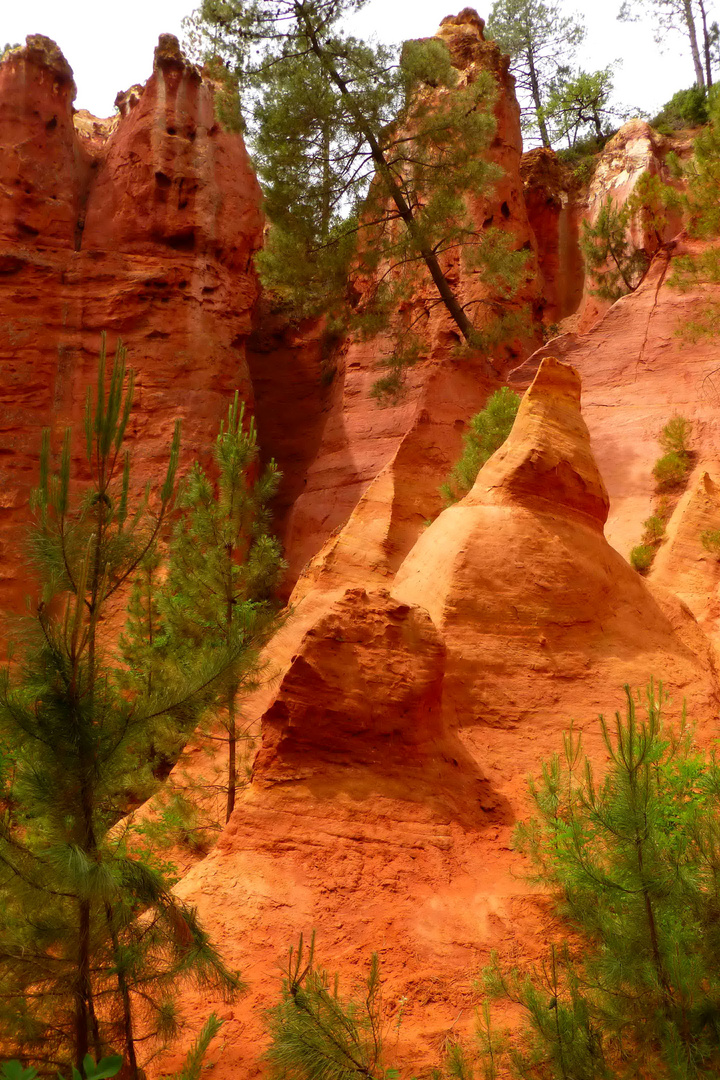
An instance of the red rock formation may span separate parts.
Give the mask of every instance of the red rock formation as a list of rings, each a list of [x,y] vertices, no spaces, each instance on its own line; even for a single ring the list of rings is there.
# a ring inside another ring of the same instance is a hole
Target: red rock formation
[[[720,561],[715,553],[706,549],[702,542],[703,533],[720,531],[720,488],[707,472],[701,471],[694,484],[690,486],[679,502],[666,529],[666,539],[658,552],[651,569],[650,581],[670,590],[686,604],[710,636],[720,643]]]
[[[363,491],[393,457],[403,436],[412,428],[419,413],[427,411],[431,422],[444,403],[434,392],[441,387],[460,406],[454,418],[458,425],[451,460],[459,453],[461,424],[484,404],[492,374],[485,357],[464,361],[466,375],[452,354],[459,342],[456,328],[429,286],[411,300],[413,313],[419,315],[425,344],[422,361],[408,375],[406,391],[399,403],[381,409],[369,392],[383,370],[378,366],[390,347],[386,338],[350,342],[345,356],[340,359],[329,411],[318,452],[307,474],[307,485],[291,511],[287,539],[290,580],[295,580],[305,562],[316,553],[326,538],[347,519]],[[483,40],[482,21],[469,7],[458,16],[445,19],[437,35],[447,44],[461,84],[476,77],[478,70],[490,70],[499,88],[495,107],[497,131],[488,155],[504,172],[490,193],[472,201],[471,211],[476,222],[495,225],[510,234],[516,247],[528,250],[528,273],[519,296],[538,315],[543,287],[538,275],[534,241],[524,204],[518,166],[522,148],[518,108],[507,60],[495,43]],[[448,270],[463,303],[485,295],[481,282],[456,259]],[[459,387],[452,388],[452,378],[434,379],[439,368],[456,373],[465,390],[474,379],[479,385],[463,402]],[[499,371],[507,367],[509,354],[500,350],[493,360]],[[521,342],[512,346],[514,357],[520,355]],[[536,326],[528,340],[538,342]]]
[[[184,418],[183,455],[185,462],[207,450],[234,387],[251,399],[244,349],[257,289],[251,259],[261,240],[260,192],[240,136],[223,132],[214,119],[212,89],[180,54],[175,39],[164,36],[157,51],[154,73],[144,88],[129,95],[117,122],[96,121],[83,114],[73,127],[73,74],[55,44],[37,36],[0,63],[0,356],[4,374],[1,401],[0,606],[20,606],[26,585],[18,575],[28,492],[36,477],[41,426],[58,429],[79,418],[88,381],[93,381],[100,331],[107,329],[112,347],[121,335],[137,373],[136,408],[129,433],[136,443],[136,482],[156,478],[162,469],[174,417]]]
[[[215,940],[249,980],[248,996],[225,1010],[225,1049],[214,1069],[219,1079],[261,1077],[262,1008],[278,996],[277,964],[298,934],[316,928],[322,962],[341,969],[347,985],[374,948],[381,954],[386,1003],[392,1014],[405,1001],[396,1059],[415,1071],[436,1063],[448,1024],[472,1022],[472,976],[494,947],[514,961],[535,953],[548,929],[542,900],[530,897],[509,844],[513,821],[526,809],[524,776],[559,748],[561,732],[573,717],[582,722],[587,749],[600,762],[604,755],[595,716],[620,705],[621,683],[643,684],[652,673],[664,676],[678,713],[684,693],[702,738],[715,733],[718,691],[706,640],[686,609],[669,599],[665,608],[602,536],[608,501],[579,409],[580,385],[575,371],[549,359],[526,396],[511,436],[481,472],[472,493],[429,526],[401,565],[390,593],[375,585],[383,524],[372,541],[371,491],[393,483],[391,470],[374,481],[345,528],[296,588],[297,608],[283,634],[299,616],[305,626],[290,656],[286,647],[281,678],[263,717],[263,742],[252,778],[216,848],[183,879],[177,890],[195,904]],[[206,1014],[209,1002],[188,994],[187,1011],[197,1025]],[[351,571],[369,581],[368,587],[337,588]]]
[[[25,47],[12,50],[0,66],[0,241],[28,245],[41,244],[46,248],[73,248],[83,189],[87,181],[88,164],[76,139],[72,119],[72,104],[76,91],[72,70],[55,43],[40,35],[30,35]]]
[[[675,183],[666,163],[666,156],[671,147],[669,141],[661,136],[644,120],[634,119],[625,124],[607,143],[598,159],[586,194],[583,218],[592,224],[596,222],[601,207],[609,199],[617,207],[622,207],[633,192],[640,177],[645,173],[659,177],[665,183]],[[657,251],[660,243],[670,241],[682,228],[682,216],[679,211],[670,215],[660,238],[647,230],[636,216],[630,223],[627,235],[632,244],[652,255]],[[592,327],[599,317],[610,308],[610,302],[593,295],[590,291],[594,283],[589,277],[579,315],[579,328],[584,331]]]
[[[291,560],[298,579],[288,620],[267,651],[275,680],[243,704],[247,721],[262,718],[263,741],[252,779],[216,848],[187,874],[177,890],[196,904],[216,943],[250,983],[248,997],[217,1009],[227,1022],[217,1080],[262,1076],[263,1007],[276,998],[283,949],[316,926],[321,960],[351,980],[373,949],[380,951],[389,1010],[397,1015],[406,997],[397,1056],[410,1070],[437,1063],[443,1037],[453,1023],[472,1023],[472,976],[493,947],[516,962],[536,952],[549,931],[542,900],[531,896],[509,842],[514,821],[526,809],[524,776],[559,748],[561,732],[573,717],[582,723],[588,751],[603,761],[595,716],[621,705],[621,683],[663,677],[678,713],[685,695],[702,739],[716,733],[718,692],[711,648],[684,604],[653,583],[671,585],[713,630],[717,614],[702,592],[716,582],[714,563],[693,553],[701,523],[715,521],[714,493],[705,481],[678,509],[649,588],[607,542],[627,552],[650,509],[657,433],[674,412],[692,419],[700,469],[720,460],[712,348],[703,342],[680,347],[674,331],[706,302],[710,287],[680,295],[669,288],[666,251],[636,294],[616,304],[590,334],[564,336],[552,344],[580,370],[585,386],[584,423],[576,372],[538,353],[515,374],[515,386],[528,390],[511,437],[461,504],[441,512],[438,485],[457,454],[465,422],[497,384],[483,358],[459,362],[451,354],[455,333],[437,308],[427,317],[428,354],[409,376],[406,396],[393,408],[379,409],[368,395],[383,342],[351,343],[329,388],[318,387],[323,362],[316,327],[288,327],[264,314],[253,340],[251,362],[262,439],[285,467]],[[77,419],[103,327],[125,338],[138,373],[138,409],[132,423],[141,480],[157,475],[174,415],[184,416],[186,459],[206,447],[235,384],[249,397],[244,349],[257,288],[249,260],[261,237],[257,187],[240,139],[221,131],[214,121],[211,89],[165,37],[150,82],[118,97],[120,116],[108,121],[72,114],[72,74],[52,43],[35,38],[0,65],[0,307],[6,324],[0,354],[6,376],[1,394],[0,604],[18,602],[17,540],[36,466],[39,429]],[[520,191],[518,114],[505,59],[482,36],[482,21],[469,8],[440,28],[463,78],[488,65],[498,79],[498,134],[491,153],[506,175],[476,214],[497,219],[534,253],[533,227],[546,249],[525,297],[554,318],[575,303],[573,211],[554,195],[549,160],[538,155]],[[205,994],[187,995],[185,1005],[197,1027],[212,1007]],[[618,155],[602,183],[619,189],[625,165]],[[208,766],[200,752],[189,761],[196,773]]]
[[[580,185],[551,149],[538,148],[523,154],[520,165],[520,173],[523,183],[523,193],[529,221],[537,242],[539,263],[545,284],[545,299],[544,320],[549,326],[577,312],[583,296],[584,278],[584,264],[579,243],[582,203]]]
[[[720,428],[718,424],[717,356],[714,341],[704,337],[692,342],[678,336],[686,324],[698,318],[711,301],[720,299],[719,287],[700,284],[682,293],[671,285],[674,259],[703,250],[701,243],[680,239],[671,249],[659,253],[638,290],[618,301],[586,335],[568,334],[537,352],[511,376],[510,382],[520,390],[530,384],[543,357],[552,352],[578,369],[584,383],[584,417],[590,431],[593,449],[610,494],[610,512],[606,532],[611,544],[626,557],[640,539],[643,521],[652,513],[655,494],[653,467],[662,452],[656,439],[672,415],[685,416],[693,424],[692,449],[696,452],[698,472],[708,468],[713,474],[720,456]]]
[[[603,530],[610,502],[591,453],[589,435],[580,414],[580,380],[573,369],[546,358],[522,402],[511,437],[482,470],[472,491],[460,504],[445,511],[422,536],[398,572],[392,592],[409,603],[424,603],[441,631],[449,652],[445,688],[446,705],[463,725],[480,725],[483,740],[487,725],[555,725],[558,709],[565,715],[589,709],[591,714],[611,709],[621,684],[643,685],[655,674],[687,695],[702,716],[712,715],[707,655],[700,661],[677,639],[661,606],[652,599],[641,579],[605,540]]]

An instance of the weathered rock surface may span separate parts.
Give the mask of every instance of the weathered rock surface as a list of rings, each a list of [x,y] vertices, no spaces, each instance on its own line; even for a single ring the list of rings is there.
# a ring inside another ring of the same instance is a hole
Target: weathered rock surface
[[[386,999],[391,1012],[407,997],[397,1056],[409,1068],[437,1063],[444,1029],[471,1005],[470,974],[494,947],[515,961],[536,952],[546,912],[541,899],[530,895],[508,841],[513,822],[526,809],[524,776],[555,751],[571,718],[581,721],[587,750],[601,762],[604,755],[595,716],[620,706],[623,682],[641,687],[652,675],[662,675],[678,713],[684,695],[702,738],[715,733],[718,689],[708,642],[686,608],[671,597],[658,599],[602,536],[609,503],[580,411],[580,381],[574,369],[546,359],[522,404],[512,435],[481,471],[473,492],[430,524],[403,561],[389,590],[376,583],[393,572],[379,557],[384,526],[372,540],[371,492],[382,483],[392,490],[392,473],[377,477],[339,537],[327,544],[294,592],[303,629],[288,657],[289,622],[285,629],[285,661],[277,688],[262,717],[263,742],[250,784],[214,851],[188,873],[177,889],[194,903],[231,962],[243,967],[250,984],[248,997],[226,1011],[225,1046],[217,1076],[261,1076],[259,1010],[277,995],[276,969],[284,947],[316,926],[322,962],[351,980],[374,948],[381,954]],[[189,1012],[198,1023],[209,1003],[188,997]],[[352,574],[373,584],[338,588]]]
[[[697,455],[697,472],[708,469],[713,476],[720,456],[720,428],[718,418],[717,356],[714,341],[704,336],[692,342],[680,336],[685,326],[702,315],[708,304],[720,298],[720,286],[700,284],[683,292],[671,286],[674,259],[702,251],[703,244],[683,238],[658,254],[637,292],[621,298],[587,334],[565,334],[537,352],[511,375],[510,384],[521,390],[530,384],[544,356],[553,353],[577,369],[583,381],[583,415],[589,428],[594,455],[609,492],[610,506],[606,534],[611,544],[625,557],[640,540],[643,521],[654,511],[655,483],[651,470],[662,452],[657,441],[663,427],[675,415],[685,416],[693,425],[691,448]]]
[[[624,683],[640,687],[656,674],[698,706],[699,715],[712,716],[713,677],[708,674],[709,653],[698,659],[675,633],[663,611],[639,577],[605,539],[602,531],[608,512],[608,497],[590,449],[590,437],[580,413],[580,379],[573,369],[546,358],[524,398],[510,438],[481,471],[472,492],[456,506],[448,509],[427,529],[398,572],[392,593],[409,603],[424,603],[441,632],[449,652],[444,689],[446,708],[462,726],[479,726],[484,736],[487,725],[542,727],[581,710],[607,713]]]
[[[0,606],[18,608],[27,585],[19,576],[21,533],[27,518],[28,491],[36,479],[41,427],[61,428],[80,417],[87,383],[93,380],[101,330],[108,330],[110,347],[122,336],[137,374],[136,407],[129,432],[137,447],[135,481],[139,486],[161,474],[175,416],[183,418],[183,461],[206,454],[233,388],[252,400],[244,349],[258,290],[251,259],[261,240],[260,192],[240,136],[223,132],[214,119],[212,88],[180,54],[175,39],[164,36],[157,51],[154,72],[145,87],[124,96],[122,117],[109,123],[81,114],[73,125],[73,74],[56,45],[45,38],[31,36],[26,47],[11,52],[0,67],[0,362],[4,374],[0,397]]]
[[[659,177],[663,183],[676,184],[666,162],[667,153],[672,147],[670,141],[659,135],[645,120],[635,119],[627,122],[607,143],[597,161],[586,195],[582,216],[591,224],[595,224],[602,205],[609,200],[616,208],[621,208],[632,194],[643,173]],[[631,219],[627,232],[629,241],[652,257],[662,244],[671,240],[683,227],[682,215],[679,210],[669,213],[659,236],[636,215]],[[578,327],[583,331],[589,329],[611,306],[610,302],[596,296],[590,291],[594,284],[589,276],[579,314]]]
[[[720,561],[715,553],[705,549],[701,538],[705,532],[720,532],[720,486],[706,471],[700,471],[695,480],[682,497],[667,527],[665,541],[659,550],[651,569],[650,581],[671,591],[690,608],[700,624],[716,641],[720,641]]]
[[[536,148],[522,155],[519,171],[523,182],[523,193],[529,221],[537,242],[539,266],[544,279],[544,317],[546,324],[551,325],[574,314],[579,308],[583,295],[585,272],[579,241],[583,202],[579,184],[553,151],[545,148]]]

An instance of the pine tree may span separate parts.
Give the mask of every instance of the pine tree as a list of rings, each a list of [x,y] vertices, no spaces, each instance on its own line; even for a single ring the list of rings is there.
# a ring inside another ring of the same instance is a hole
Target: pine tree
[[[300,313],[321,312],[335,320],[353,310],[347,302],[348,273],[363,283],[365,302],[350,323],[370,335],[389,328],[395,338],[388,365],[401,370],[418,355],[416,324],[396,316],[404,300],[430,285],[456,325],[459,341],[484,349],[518,329],[511,302],[525,271],[528,253],[515,250],[503,231],[476,226],[465,202],[489,190],[501,173],[483,157],[495,134],[493,77],[483,70],[462,86],[445,44],[438,39],[406,43],[401,53],[344,35],[341,19],[365,0],[203,0],[194,30],[205,38],[205,53],[218,52],[238,83],[249,113],[249,131],[272,225],[259,265],[266,287],[293,303]],[[497,291],[496,301],[463,303],[452,280],[458,253]]]
[[[212,667],[214,656],[234,656],[223,677],[219,696],[228,751],[225,820],[229,819],[234,807],[238,778],[237,749],[238,737],[237,695],[256,686],[261,673],[260,649],[281,623],[273,594],[285,567],[279,544],[269,529],[269,503],[277,489],[281,474],[272,461],[261,471],[254,420],[245,428],[245,414],[237,393],[216,439],[214,453],[217,479],[214,483],[197,462],[191,469],[178,502],[183,512],[177,523],[170,548],[169,570],[161,608],[171,647],[184,654],[186,666],[192,667],[200,656],[206,656]]]
[[[378,957],[373,953],[367,978],[357,995],[344,999],[340,994],[338,975],[333,977],[315,964],[315,937],[313,933],[309,949],[305,949],[302,935],[296,949],[290,949],[279,1003],[267,1012],[271,1043],[266,1055],[272,1077],[281,1080],[291,1076],[301,1080],[383,1080],[396,1072],[386,1070],[383,1063],[383,1028]]]
[[[488,22],[488,33],[510,57],[512,71],[515,76],[521,100],[525,129],[539,131],[543,146],[550,147],[551,141],[546,119],[548,98],[553,81],[573,57],[577,46],[584,40],[585,28],[576,17],[563,15],[558,4],[541,0],[495,0]]]
[[[598,140],[604,136],[603,128],[613,116],[609,104],[613,89],[613,65],[593,72],[575,71],[566,66],[561,67],[550,84],[543,115],[552,126],[552,142],[562,138],[567,140],[568,148],[572,149],[579,139],[594,135]]]
[[[537,881],[551,890],[572,934],[571,942],[553,947],[546,962],[527,973],[503,972],[496,959],[485,975],[485,987],[492,997],[515,1001],[527,1018],[525,1031],[505,1048],[512,1075],[547,1080],[598,1080],[631,1074],[676,1080],[715,1076],[720,1066],[720,986],[717,921],[720,893],[720,769],[714,756],[696,752],[684,716],[676,733],[666,733],[662,721],[663,691],[651,683],[641,704],[626,687],[626,715],[616,714],[614,723],[599,719],[610,766],[599,781],[572,730],[565,738],[564,761],[557,757],[543,767],[541,783],[530,785],[537,816],[517,830],[517,846],[533,860]]]
[[[204,685],[218,678],[227,660],[177,683],[172,694],[150,690],[128,693],[125,670],[115,659],[105,620],[110,600],[117,599],[143,561],[151,558],[173,503],[179,446],[179,425],[175,430],[165,480],[154,496],[149,490],[131,507],[131,460],[123,444],[133,400],[133,372],[126,372],[124,348],[119,344],[108,377],[103,336],[96,395],[89,388],[85,412],[85,464],[74,475],[71,430],[66,430],[58,471],[53,470],[49,432],[43,433],[39,486],[34,496],[35,522],[30,537],[42,594],[26,620],[18,657],[0,676],[0,744],[12,748],[11,766],[4,772],[0,832],[0,888],[4,917],[0,930],[0,1037],[5,1052],[34,1063],[45,1072],[73,1061],[82,1075],[88,1051],[99,1061],[107,1049],[121,1050],[133,1079],[140,1075],[136,1041],[171,1038],[178,1024],[174,1000],[184,979],[217,986],[232,994],[237,983],[210,944],[192,909],[172,895],[163,870],[137,850],[127,852],[122,831],[114,828],[126,809],[133,786],[147,768],[148,748],[163,722],[178,711],[188,710]]]
[[[601,298],[613,302],[637,287],[647,268],[648,260],[644,251],[636,246],[627,236],[633,209],[627,204],[618,208],[609,196],[601,206],[594,223],[582,222],[581,248],[585,261],[586,269],[596,283],[590,292]]]

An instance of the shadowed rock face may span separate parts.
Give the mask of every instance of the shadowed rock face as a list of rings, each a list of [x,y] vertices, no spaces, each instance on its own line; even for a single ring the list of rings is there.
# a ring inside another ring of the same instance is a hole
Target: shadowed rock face
[[[308,631],[281,684],[275,700],[263,717],[263,745],[254,765],[256,781],[282,778],[288,769],[295,778],[304,770],[315,773],[334,763],[355,768],[367,765],[382,772],[406,767],[408,752],[423,751],[442,734],[439,705],[445,655],[434,625],[423,608],[412,608],[392,600],[385,590],[368,594],[362,589],[351,589]]]
[[[538,259],[544,280],[545,322],[549,326],[577,312],[583,296],[585,273],[580,244],[581,220],[584,207],[583,192],[571,169],[564,165],[553,150],[539,147],[523,153],[520,165],[524,199],[529,221],[538,244]]]
[[[122,96],[122,116],[103,122],[81,113],[73,123],[74,84],[71,71],[56,44],[43,37],[29,37],[26,46],[12,51],[0,66],[0,360],[3,372],[0,409],[0,607],[19,607],[28,584],[19,577],[20,545],[30,487],[36,479],[41,427],[59,430],[79,418],[88,381],[93,381],[101,330],[107,330],[111,351],[121,336],[137,374],[136,406],[128,432],[137,445],[135,483],[143,486],[162,472],[175,416],[183,418],[183,459],[205,457],[234,388],[252,402],[244,349],[258,290],[251,259],[261,240],[260,192],[240,136],[222,131],[214,119],[213,88],[183,57],[174,38],[164,35],[156,52],[154,72],[146,85]]]

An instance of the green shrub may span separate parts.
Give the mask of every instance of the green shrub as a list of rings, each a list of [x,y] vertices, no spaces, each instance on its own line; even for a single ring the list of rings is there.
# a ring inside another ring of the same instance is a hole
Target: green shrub
[[[616,133],[616,130],[602,136],[592,135],[577,141],[572,148],[562,148],[556,151],[557,158],[571,166],[575,166],[584,159],[593,158],[601,152],[611,137]]]
[[[592,294],[613,303],[621,297],[637,288],[648,266],[648,258],[644,250],[635,246],[627,233],[633,217],[633,207],[630,202],[618,207],[609,195],[602,204],[594,222],[583,221],[580,244],[587,274],[593,281]]]
[[[400,398],[403,388],[404,383],[402,370],[394,369],[388,374],[377,379],[373,384],[370,391],[370,396],[380,404],[384,405],[391,404],[397,404]]]
[[[630,561],[633,568],[641,574],[645,574],[649,569],[655,556],[656,549],[653,545],[644,543],[634,547],[630,554]]]
[[[643,544],[659,543],[664,535],[665,529],[665,522],[659,513],[655,513],[643,522],[644,530]]]
[[[707,93],[704,87],[695,85],[687,89],[678,91],[673,96],[662,108],[651,122],[652,126],[661,131],[670,132],[684,128],[700,126],[707,123],[709,119],[707,103]]]
[[[673,453],[686,458],[690,453],[688,442],[692,428],[691,423],[683,417],[677,416],[671,419],[663,428],[658,440],[662,449],[668,454]]]
[[[703,546],[707,551],[719,558],[720,558],[720,530],[707,530],[702,533],[700,538]]]
[[[464,438],[462,455],[440,488],[446,507],[459,500],[470,491],[482,466],[506,440],[512,428],[520,403],[520,397],[506,386],[493,393],[483,410],[471,418],[468,431]]]
[[[306,1080],[387,1080],[400,1076],[396,1070],[385,1068],[383,1060],[383,1030],[385,1026],[382,1003],[378,956],[373,952],[367,977],[352,996],[341,997],[338,978],[314,963],[314,932],[307,950],[301,934],[298,947],[290,950],[282,984],[280,1000],[266,1013],[270,1042],[265,1057],[272,1080],[287,1080],[291,1077]]]
[[[674,451],[666,454],[657,461],[653,469],[653,474],[659,488],[666,489],[680,486],[686,479],[689,469],[689,464],[688,460]]]

